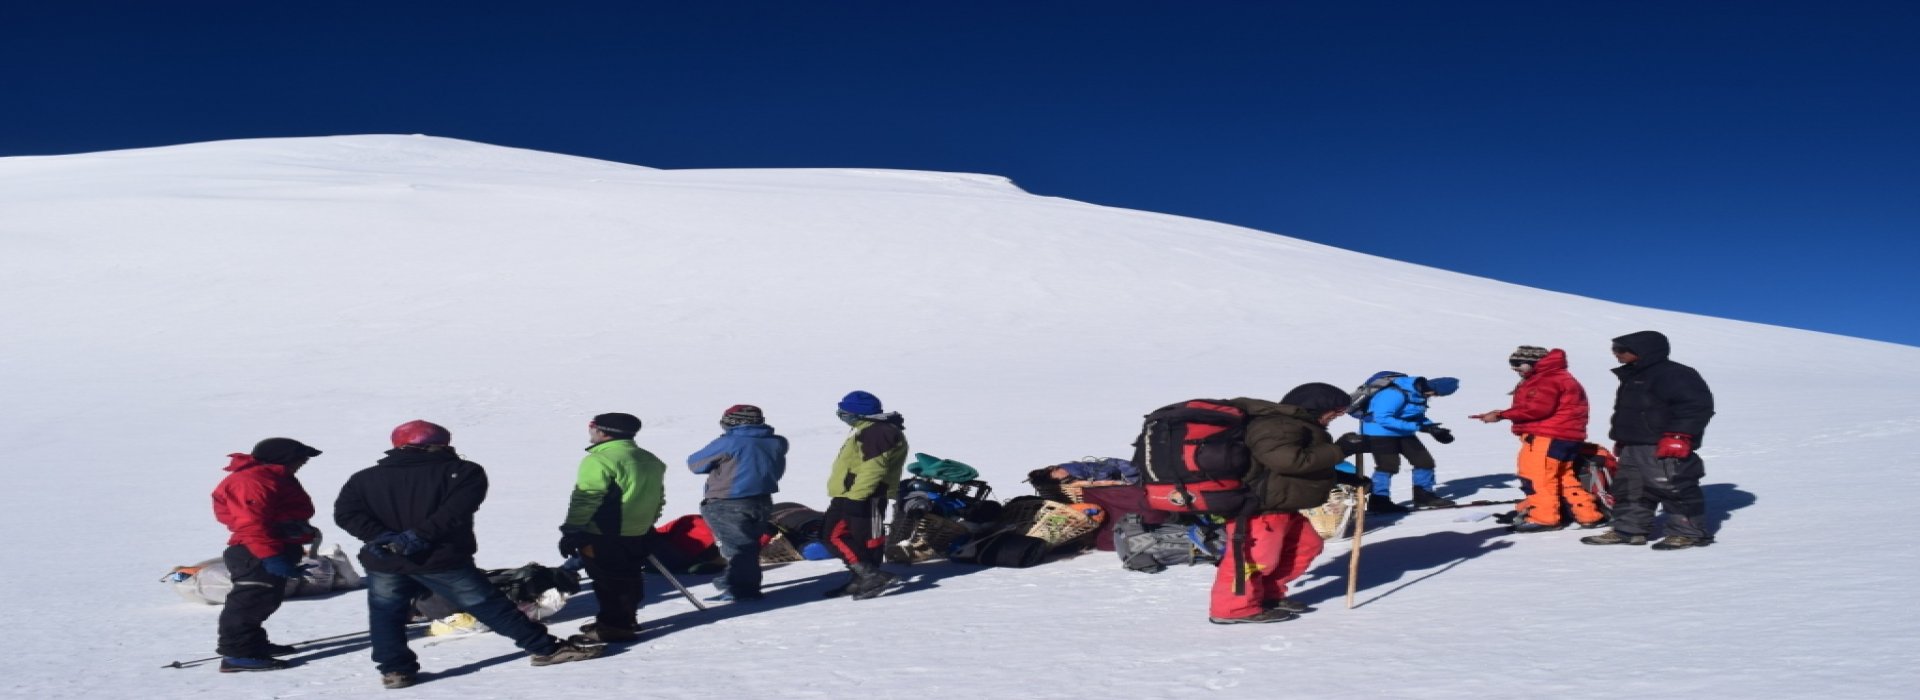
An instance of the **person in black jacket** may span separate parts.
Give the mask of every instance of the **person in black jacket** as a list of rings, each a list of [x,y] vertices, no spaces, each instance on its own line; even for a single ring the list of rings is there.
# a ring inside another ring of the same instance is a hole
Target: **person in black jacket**
[[[1615,500],[1613,528],[1610,532],[1581,539],[1589,545],[1646,545],[1659,507],[1666,511],[1665,535],[1653,549],[1673,550],[1713,544],[1714,536],[1706,530],[1704,497],[1700,482],[1704,475],[1704,462],[1697,453],[1715,409],[1711,390],[1695,369],[1668,359],[1671,345],[1663,333],[1643,331],[1614,338],[1612,351],[1622,364],[1613,371],[1622,381],[1616,395],[1609,436],[1615,441],[1619,468],[1611,488]]]
[[[542,625],[529,619],[488,580],[475,564],[474,515],[486,497],[488,482],[482,466],[460,458],[451,447],[447,429],[425,421],[410,421],[393,430],[392,449],[376,465],[351,475],[335,503],[334,520],[342,529],[365,542],[359,557],[367,572],[372,654],[387,688],[412,686],[419,671],[418,657],[408,648],[406,626],[411,618],[414,599],[430,591],[448,599],[499,634],[513,639],[518,647],[531,653],[533,665],[540,666],[598,657],[605,647],[558,639]]]

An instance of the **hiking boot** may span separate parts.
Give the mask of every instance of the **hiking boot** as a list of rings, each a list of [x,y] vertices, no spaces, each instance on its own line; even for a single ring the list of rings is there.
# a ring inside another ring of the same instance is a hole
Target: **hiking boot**
[[[1580,541],[1585,544],[1594,545],[1647,545],[1647,537],[1643,534],[1626,534],[1614,529],[1599,535],[1583,537]]]
[[[547,654],[535,655],[531,657],[531,666],[545,666],[575,661],[592,659],[600,656],[605,650],[605,646],[595,645],[584,645],[570,639],[562,642],[555,650]]]
[[[1507,528],[1509,532],[1519,534],[1526,534],[1557,531],[1564,529],[1565,525],[1561,524],[1553,525],[1546,525],[1534,522],[1530,520],[1524,520],[1512,525]]]
[[[1297,614],[1315,610],[1307,604],[1291,599],[1280,599],[1274,600],[1263,601],[1263,608],[1267,610],[1274,610]]]
[[[265,656],[276,657],[292,655],[299,652],[294,646],[289,645],[268,643],[265,647]]]
[[[384,688],[389,689],[401,689],[413,686],[417,681],[417,675],[413,672],[397,671],[382,674],[381,681]]]
[[[1650,547],[1655,550],[1667,551],[1707,546],[1712,544],[1714,540],[1711,536],[1701,537],[1692,537],[1681,535],[1670,535],[1661,539]]]
[[[267,671],[280,670],[289,668],[290,664],[286,661],[269,657],[230,657],[222,657],[218,670],[222,673]]]
[[[1394,502],[1390,496],[1374,494],[1369,496],[1366,508],[1369,514],[1401,514],[1408,513],[1411,509]]]
[[[639,628],[629,629],[609,627],[592,622],[582,626],[580,634],[569,636],[568,641],[586,644],[600,644],[630,642],[635,641],[639,635]]]
[[[1209,621],[1214,624],[1226,625],[1231,624],[1266,623],[1282,622],[1294,619],[1299,616],[1293,612],[1276,609],[1272,609],[1242,617],[1225,618],[1209,616]]]
[[[841,586],[831,589],[822,594],[824,598],[833,598],[851,595],[858,592],[861,580],[859,576],[854,574],[850,573],[847,581]]]
[[[857,586],[852,595],[853,600],[863,600],[876,597],[884,593],[886,589],[898,581],[898,576],[880,569],[876,566],[862,563],[854,565]]]
[[[1413,503],[1415,509],[1428,508],[1439,508],[1452,507],[1458,504],[1454,501],[1440,497],[1429,489],[1417,487],[1414,490],[1414,498]]]

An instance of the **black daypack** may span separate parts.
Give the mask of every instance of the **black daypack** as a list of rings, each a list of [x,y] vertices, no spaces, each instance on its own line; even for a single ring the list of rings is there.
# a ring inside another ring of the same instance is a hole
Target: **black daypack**
[[[1370,404],[1374,396],[1382,390],[1393,386],[1395,380],[1409,376],[1403,373],[1392,371],[1382,371],[1374,374],[1364,383],[1350,393],[1350,400],[1347,410],[1348,416],[1363,420],[1371,420]]]
[[[1135,442],[1134,466],[1139,470],[1150,508],[1176,512],[1239,515],[1249,500],[1244,481],[1253,458],[1245,443],[1246,412],[1221,400],[1196,399],[1165,406],[1145,416],[1143,428]]]

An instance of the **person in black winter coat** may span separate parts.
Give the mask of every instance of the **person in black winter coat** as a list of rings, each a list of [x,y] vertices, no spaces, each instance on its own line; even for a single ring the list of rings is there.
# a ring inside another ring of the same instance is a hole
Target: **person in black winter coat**
[[[421,420],[398,426],[392,436],[393,448],[375,465],[350,476],[334,504],[335,524],[366,543],[358,557],[366,569],[372,654],[387,688],[412,686],[420,669],[417,656],[407,646],[407,629],[415,598],[431,592],[442,596],[533,655],[532,665],[540,666],[598,657],[604,648],[560,639],[527,617],[490,582],[475,564],[474,516],[487,495],[487,476],[481,465],[459,458],[450,445],[450,433],[443,427]]]
[[[1660,332],[1642,331],[1614,338],[1612,350],[1622,365],[1613,371],[1622,381],[1616,395],[1609,436],[1615,441],[1619,468],[1611,487],[1615,502],[1612,532],[1581,539],[1586,544],[1646,544],[1657,514],[1656,507],[1666,511],[1665,536],[1653,548],[1671,550],[1710,545],[1715,539],[1706,529],[1704,494],[1699,482],[1704,476],[1704,462],[1696,451],[1702,446],[1706,427],[1715,413],[1712,392],[1697,370],[1669,359],[1670,341]]]

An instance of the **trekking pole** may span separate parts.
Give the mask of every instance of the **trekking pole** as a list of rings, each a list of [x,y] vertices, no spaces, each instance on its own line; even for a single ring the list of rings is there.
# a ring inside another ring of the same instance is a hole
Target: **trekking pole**
[[[306,640],[292,643],[288,646],[300,647],[327,642],[340,640],[370,634],[365,630],[355,632]],[[222,654],[210,657],[173,662],[162,666],[161,668],[172,668],[177,669],[186,668],[199,664],[222,659]]]
[[[701,602],[653,555],[649,554],[647,558],[649,563],[679,591],[690,602],[698,609],[703,611],[709,609]]]
[[[1357,580],[1366,512],[1365,503],[1360,497],[1364,492],[1356,488],[1354,508],[1358,510],[1355,521],[1355,529],[1352,540],[1348,575],[1349,579],[1346,600],[1347,609],[1353,609],[1357,587]],[[1365,476],[1365,453],[1359,453],[1355,455],[1356,465],[1356,473]]]

